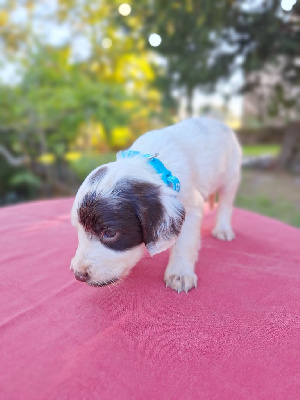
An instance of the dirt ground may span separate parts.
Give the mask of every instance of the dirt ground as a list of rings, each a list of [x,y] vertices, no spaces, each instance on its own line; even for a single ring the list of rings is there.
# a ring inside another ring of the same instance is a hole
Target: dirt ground
[[[300,176],[291,175],[282,172],[262,171],[244,169],[241,183],[236,200],[236,206],[254,211],[283,221],[289,224],[300,228]]]

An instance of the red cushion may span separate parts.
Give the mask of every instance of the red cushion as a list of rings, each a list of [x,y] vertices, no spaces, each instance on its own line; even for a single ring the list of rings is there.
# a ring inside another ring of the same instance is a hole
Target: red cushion
[[[246,211],[235,209],[233,221],[237,239],[231,243],[219,241],[211,236],[215,212],[206,214],[203,225],[203,244],[196,270],[199,277],[198,290],[179,294],[164,286],[163,276],[168,256],[167,252],[153,258],[145,257],[124,281],[116,286],[93,288],[75,280],[68,267],[77,247],[77,235],[69,220],[72,199],[39,202],[0,209],[0,259],[1,263],[0,296],[0,399],[48,399],[193,399],[298,399],[300,395],[300,358],[299,301],[300,231],[284,224]]]

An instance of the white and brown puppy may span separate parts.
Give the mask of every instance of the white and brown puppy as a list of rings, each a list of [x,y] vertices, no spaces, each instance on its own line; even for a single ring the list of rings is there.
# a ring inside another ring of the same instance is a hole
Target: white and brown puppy
[[[219,192],[219,201],[216,224],[212,234],[219,239],[231,241],[234,237],[231,225],[231,217],[234,199],[240,179],[241,150],[235,135],[226,125],[208,118],[193,118],[163,129],[146,133],[135,141],[129,151],[119,154],[116,161],[97,168],[89,174],[79,189],[72,210],[72,223],[78,231],[79,245],[75,256],[72,260],[71,267],[77,279],[93,286],[107,285],[127,275],[133,266],[141,259],[145,247],[152,256],[171,247],[170,256],[165,273],[165,284],[179,292],[189,290],[197,285],[197,277],[194,271],[200,245],[200,227],[203,214],[204,201],[213,194]]]

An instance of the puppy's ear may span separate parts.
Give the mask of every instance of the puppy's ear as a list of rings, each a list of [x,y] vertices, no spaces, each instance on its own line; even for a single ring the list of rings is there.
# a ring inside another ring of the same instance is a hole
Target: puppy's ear
[[[151,256],[159,253],[171,247],[175,242],[180,231],[185,218],[185,212],[184,208],[174,195],[167,190],[165,194],[159,186],[147,183],[143,183],[143,190],[138,190],[139,194],[137,197],[137,213],[142,227],[144,243]]]

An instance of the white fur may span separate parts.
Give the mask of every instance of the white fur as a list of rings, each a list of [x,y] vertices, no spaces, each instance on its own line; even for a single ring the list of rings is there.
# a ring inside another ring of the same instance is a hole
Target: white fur
[[[200,227],[203,214],[203,205],[205,200],[214,193],[219,192],[219,204],[216,225],[213,231],[213,235],[222,240],[231,240],[235,237],[231,227],[231,214],[236,191],[240,180],[241,150],[236,137],[232,130],[220,122],[207,118],[193,118],[163,129],[149,132],[137,139],[130,148],[144,154],[155,154],[181,183],[181,191],[177,193],[166,185],[154,169],[148,164],[144,158],[138,157],[131,159],[119,159],[115,162],[107,164],[108,172],[99,183],[95,182],[92,189],[89,177],[98,169],[91,172],[80,187],[76,196],[72,210],[72,223],[78,229],[79,246],[75,256],[72,261],[71,267],[76,273],[87,270],[93,279],[88,283],[103,282],[126,275],[143,255],[143,244],[125,252],[117,252],[109,249],[94,239],[90,238],[78,221],[77,211],[84,194],[91,189],[101,191],[101,195],[110,196],[111,189],[116,182],[124,177],[146,181],[160,185],[162,192],[161,200],[169,216],[175,216],[176,212],[175,201],[179,201],[184,207],[187,214],[178,237],[147,246],[152,256],[171,247],[169,262],[165,272],[165,279],[166,285],[178,291],[187,291],[197,285],[197,277],[194,272],[195,262],[197,261],[200,244]]]

